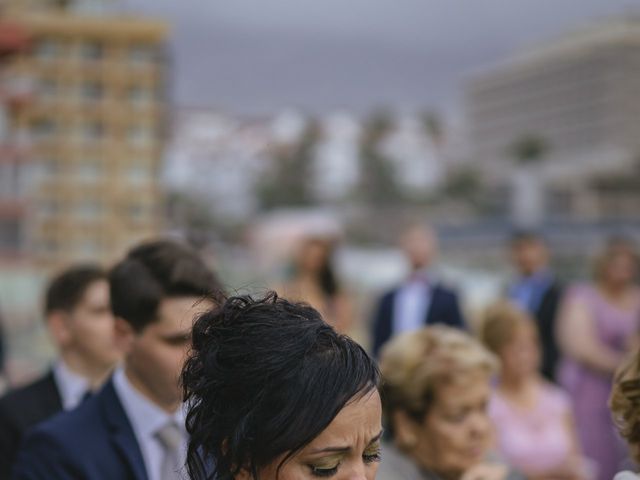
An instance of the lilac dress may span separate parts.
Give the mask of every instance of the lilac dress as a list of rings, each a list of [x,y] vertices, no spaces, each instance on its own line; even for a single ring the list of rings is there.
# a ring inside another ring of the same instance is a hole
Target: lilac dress
[[[499,391],[494,392],[489,405],[489,414],[496,428],[498,448],[502,459],[511,466],[527,473],[541,475],[565,465],[573,453],[573,442],[572,433],[568,430],[566,421],[571,412],[571,402],[567,394],[557,387],[545,383],[540,386],[535,407],[525,411],[509,402]]]
[[[626,457],[626,450],[614,427],[608,405],[612,382],[612,376],[595,371],[580,363],[566,357],[561,364],[558,378],[560,383],[571,396],[579,439],[585,456],[596,462],[597,470],[597,480],[611,480]],[[568,294],[568,301],[580,301],[587,305],[592,315],[597,335],[600,341],[614,351],[624,353],[629,340],[638,333],[640,325],[640,301],[632,310],[623,310],[607,302],[594,287],[580,286],[572,289]]]

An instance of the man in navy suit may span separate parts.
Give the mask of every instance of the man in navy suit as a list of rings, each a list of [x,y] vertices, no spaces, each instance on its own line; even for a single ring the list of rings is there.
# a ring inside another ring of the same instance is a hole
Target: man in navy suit
[[[542,353],[541,372],[549,381],[555,381],[556,366],[560,357],[559,349],[556,338],[556,325],[562,299],[564,287],[552,271],[549,264],[550,255],[548,245],[544,237],[536,231],[516,231],[512,237],[510,247],[511,259],[516,271],[517,275],[508,286],[507,291],[508,298],[523,310],[529,313],[538,326]]]
[[[96,265],[80,264],[68,267],[53,277],[47,287],[44,302],[44,314],[46,325],[52,340],[58,351],[58,355],[51,368],[45,375],[31,383],[11,391],[0,399],[0,480],[8,480],[24,433],[39,423],[62,411],[71,411],[80,404],[88,392],[96,391],[102,386],[122,357],[122,353],[115,344],[114,319],[110,305],[107,271]]]
[[[377,357],[383,344],[395,334],[418,329],[426,325],[440,323],[464,329],[465,325],[456,293],[437,282],[428,269],[431,263],[437,248],[437,238],[432,229],[424,226],[413,226],[402,235],[401,245],[409,263],[411,274],[402,284],[383,295],[379,302],[373,324],[373,354]]]
[[[221,294],[217,279],[194,251],[182,245],[167,241],[157,241],[140,245],[129,252],[126,258],[115,266],[109,274],[109,279],[117,340],[126,353],[124,363],[100,391],[74,411],[61,414],[37,426],[25,439],[13,472],[13,478],[19,480],[172,480],[182,478],[187,441],[179,376],[190,340],[193,318],[200,312],[213,306]]]

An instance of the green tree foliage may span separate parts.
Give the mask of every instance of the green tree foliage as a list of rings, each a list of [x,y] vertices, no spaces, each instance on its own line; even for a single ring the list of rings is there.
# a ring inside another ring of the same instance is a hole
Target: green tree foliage
[[[319,125],[314,121],[310,121],[298,141],[292,144],[274,146],[273,167],[264,177],[257,187],[258,198],[263,209],[268,209],[291,206],[304,206],[312,204],[314,200],[311,188],[312,182],[312,167],[313,157],[320,134]]]
[[[527,165],[536,164],[542,161],[544,157],[548,152],[549,146],[543,138],[532,135],[525,135],[511,145],[509,153],[518,165]]]
[[[369,117],[364,123],[360,143],[360,180],[357,190],[357,197],[364,202],[374,204],[395,204],[404,200],[402,191],[396,180],[391,162],[380,150],[381,144],[393,128],[392,116],[386,111],[378,111]]]
[[[430,138],[437,149],[443,141],[444,133],[444,127],[440,116],[436,112],[426,111],[420,115],[420,117],[425,134]]]

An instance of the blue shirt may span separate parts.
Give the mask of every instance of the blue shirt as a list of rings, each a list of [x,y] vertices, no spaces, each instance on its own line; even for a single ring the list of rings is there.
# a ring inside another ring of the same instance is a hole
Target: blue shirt
[[[553,277],[548,271],[544,270],[527,277],[522,277],[510,286],[508,293],[509,298],[521,308],[531,314],[535,314],[539,307],[545,294],[553,282]]]

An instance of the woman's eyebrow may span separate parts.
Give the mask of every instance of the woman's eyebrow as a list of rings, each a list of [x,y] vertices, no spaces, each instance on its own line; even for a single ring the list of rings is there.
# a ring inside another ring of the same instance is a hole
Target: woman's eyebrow
[[[377,441],[382,437],[384,430],[381,430],[378,434],[369,441],[368,444],[369,445],[376,442]]]
[[[325,453],[345,453],[351,450],[351,446],[331,446],[320,449],[313,450],[309,452],[310,454]],[[374,443],[380,439],[383,433],[382,429],[380,432],[367,443],[368,446]]]

